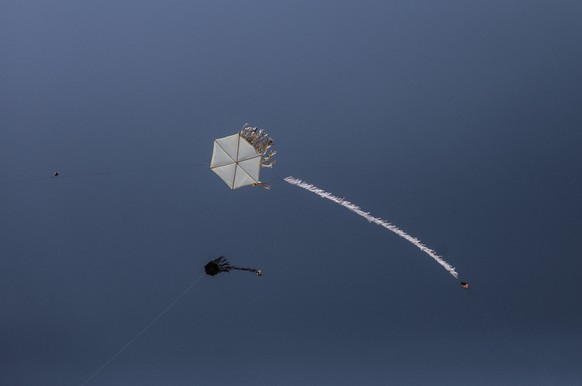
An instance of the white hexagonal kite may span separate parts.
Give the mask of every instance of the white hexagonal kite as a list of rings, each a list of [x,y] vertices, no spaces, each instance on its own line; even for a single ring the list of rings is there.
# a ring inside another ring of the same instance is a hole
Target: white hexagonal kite
[[[259,173],[261,167],[271,168],[275,162],[272,158],[276,152],[272,151],[267,155],[266,154],[273,144],[273,140],[261,130],[257,131],[256,127],[245,126],[239,133],[215,140],[212,158],[210,166],[211,170],[221,177],[224,181],[231,189],[235,189],[249,185],[260,186],[269,189],[269,185],[259,180]]]

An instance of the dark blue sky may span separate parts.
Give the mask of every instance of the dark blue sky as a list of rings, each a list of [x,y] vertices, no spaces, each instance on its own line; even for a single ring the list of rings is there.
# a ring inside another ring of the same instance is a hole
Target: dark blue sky
[[[578,1],[198,1],[51,1],[7,0],[0,2],[0,295],[0,385],[79,385],[91,375],[201,274],[203,265],[214,256],[227,255],[233,264],[263,268],[263,278],[240,272],[204,278],[177,305],[91,381],[91,385],[427,385],[448,385],[459,382],[474,385],[572,385],[582,379],[581,244],[582,150],[582,4]],[[334,204],[279,180],[270,169],[261,174],[272,190],[249,188],[232,191],[208,168],[214,139],[235,133],[246,121],[263,128],[275,138],[278,150],[277,176],[296,176],[343,197],[402,228],[444,256],[472,286],[467,292],[430,258],[405,241]],[[97,173],[137,169],[155,170],[109,174]],[[63,174],[57,179],[48,178],[55,169]]]

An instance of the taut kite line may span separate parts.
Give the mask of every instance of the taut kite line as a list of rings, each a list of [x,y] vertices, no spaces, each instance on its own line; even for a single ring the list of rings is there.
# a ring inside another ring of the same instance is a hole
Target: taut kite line
[[[382,219],[375,217],[364,211],[358,206],[344,199],[340,198],[313,185],[306,183],[299,179],[290,176],[283,179],[288,183],[299,187],[309,191],[343,206],[353,212],[363,217],[370,222],[374,223],[387,229],[393,232],[411,243],[428,255],[447,270],[453,277],[458,278],[458,274],[453,266],[452,266],[439,256],[436,252],[425,245],[418,239],[408,234],[394,225]]]

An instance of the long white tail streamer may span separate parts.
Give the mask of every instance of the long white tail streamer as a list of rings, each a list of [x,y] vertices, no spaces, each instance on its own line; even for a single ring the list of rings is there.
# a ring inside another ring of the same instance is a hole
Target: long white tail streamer
[[[428,255],[447,270],[453,277],[458,278],[458,274],[453,266],[452,266],[440,257],[436,252],[425,245],[418,239],[408,234],[396,226],[382,219],[372,216],[369,212],[365,212],[358,206],[344,199],[340,198],[313,185],[306,183],[299,179],[290,176],[283,179],[284,181],[307,190],[336,203],[363,217],[370,222],[383,227],[393,232],[411,243]]]

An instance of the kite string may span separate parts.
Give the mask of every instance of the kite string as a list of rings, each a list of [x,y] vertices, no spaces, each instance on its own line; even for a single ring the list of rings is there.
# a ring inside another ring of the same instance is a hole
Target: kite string
[[[176,298],[160,313],[149,323],[134,337],[127,343],[115,354],[96,371],[86,380],[80,385],[82,386],[87,384],[105,368],[118,356],[124,351],[143,334],[163,316],[183,297],[200,281],[203,275],[201,275],[191,284]]]
[[[167,166],[149,167],[130,169],[108,170],[104,171],[90,172],[74,174],[62,174],[57,178],[63,178],[80,177],[102,175],[120,174],[127,173],[133,173],[154,171],[172,169],[184,168],[196,166],[204,166],[204,163],[191,163],[189,164]]]
[[[313,185],[306,183],[299,179],[290,176],[283,179],[288,183],[302,188],[343,206],[349,210],[363,217],[370,222],[374,223],[389,230],[408,241],[435,260],[438,263],[446,269],[453,277],[458,278],[458,273],[454,270],[456,269],[439,256],[436,252],[425,245],[418,239],[408,234],[396,226],[382,219],[372,216],[369,212],[365,212],[358,206],[344,199],[340,198]]]
[[[0,181],[0,185],[7,185],[31,182],[45,180],[55,179],[72,178],[105,175],[146,172],[193,167],[205,166],[207,164],[200,162],[198,163],[194,163],[178,165],[164,166],[129,169],[110,170],[91,172],[84,172],[73,174],[69,174],[59,173],[59,176],[51,176],[32,178],[16,180]]]

